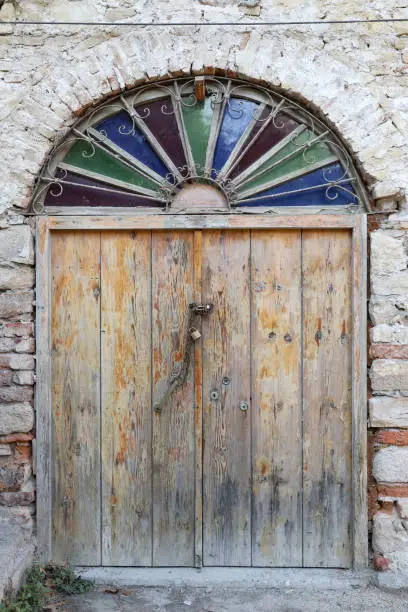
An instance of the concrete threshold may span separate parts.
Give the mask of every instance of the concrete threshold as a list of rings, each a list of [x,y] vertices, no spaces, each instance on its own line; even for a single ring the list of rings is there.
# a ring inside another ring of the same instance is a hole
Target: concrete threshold
[[[207,567],[199,570],[192,568],[148,568],[104,567],[76,567],[77,571],[85,578],[93,580],[97,585],[111,585],[127,587],[202,587],[209,588],[219,586],[247,589],[252,587],[276,589],[290,588],[295,589],[323,589],[335,590],[364,587],[371,585],[379,586],[377,579],[378,574],[372,570],[368,569],[356,571],[337,569],[298,569],[276,568],[245,568]]]

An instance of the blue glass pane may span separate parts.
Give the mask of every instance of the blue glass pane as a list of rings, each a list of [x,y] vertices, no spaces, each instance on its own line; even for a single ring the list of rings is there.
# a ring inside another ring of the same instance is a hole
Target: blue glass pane
[[[355,193],[351,182],[342,183],[341,186],[329,188],[328,181],[333,181],[345,178],[344,174],[344,170],[340,164],[336,163],[325,167],[271,189],[259,193],[258,196],[274,196],[269,198],[261,199],[254,199],[258,197],[251,195],[252,201],[248,202],[242,202],[241,206],[325,206],[332,205],[339,206],[344,205],[357,204],[356,198],[351,194],[344,191],[341,187]],[[286,192],[318,186],[323,184],[324,186],[313,190],[285,195],[277,196]]]
[[[253,102],[232,98],[229,106],[226,107],[221,127],[216,146],[213,166],[216,170],[220,170],[225,164],[241,136],[255,115],[259,105]]]
[[[128,153],[162,176],[166,175],[168,170],[164,164],[154,151],[141,131],[135,125],[134,127],[132,121],[127,112],[123,111],[102,121],[96,128],[99,131],[104,131],[109,139]]]

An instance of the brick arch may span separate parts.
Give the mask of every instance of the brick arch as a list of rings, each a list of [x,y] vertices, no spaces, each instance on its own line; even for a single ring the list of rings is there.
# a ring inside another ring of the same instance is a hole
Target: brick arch
[[[316,50],[311,53],[305,43],[287,46],[283,58],[271,39],[269,47],[257,32],[237,35],[235,45],[223,35],[223,29],[215,29],[214,35],[206,36],[207,48],[203,49],[200,36],[153,29],[130,33],[122,32],[117,38],[101,42],[82,54],[80,61],[75,61],[75,49],[66,48],[63,62],[52,68],[28,92],[17,93],[11,103],[11,111],[0,122],[6,137],[6,159],[13,160],[13,168],[7,181],[8,187],[0,197],[0,204],[6,207],[14,205],[23,209],[27,204],[35,175],[39,172],[52,144],[64,136],[66,130],[85,109],[123,90],[148,81],[174,76],[219,73],[240,76],[259,82],[307,104],[336,130],[348,147],[369,187],[373,188],[374,197],[404,189],[404,178],[393,172],[392,163],[387,161],[387,152],[394,160],[408,154],[398,143],[398,129],[382,108],[375,90],[364,86],[359,75],[335,60],[330,72],[325,67],[331,58]],[[161,50],[167,45],[172,52],[170,57],[164,57]]]

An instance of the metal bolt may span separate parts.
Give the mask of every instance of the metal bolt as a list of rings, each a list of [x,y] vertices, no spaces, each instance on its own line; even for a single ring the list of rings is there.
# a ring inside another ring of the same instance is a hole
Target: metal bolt
[[[240,410],[244,412],[246,412],[247,411],[249,407],[248,402],[244,401],[241,401],[240,404]]]
[[[214,390],[212,391],[211,391],[210,395],[210,399],[213,400],[217,400],[219,398],[219,394],[218,391]]]
[[[231,382],[231,380],[228,376],[224,376],[222,379],[222,384],[226,386],[228,386]]]

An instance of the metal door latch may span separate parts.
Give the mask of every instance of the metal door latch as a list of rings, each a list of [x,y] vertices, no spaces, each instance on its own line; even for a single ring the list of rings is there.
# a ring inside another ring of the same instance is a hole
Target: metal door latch
[[[197,341],[201,336],[200,331],[193,325],[196,321],[196,317],[211,314],[214,305],[210,303],[199,305],[194,302],[189,304],[189,310],[187,318],[187,324],[184,348],[184,355],[181,362],[173,365],[167,387],[167,389],[159,402],[155,403],[153,407],[155,412],[159,414],[167,401],[175,390],[183,386],[187,379],[191,360],[191,350],[193,343]]]
[[[203,315],[210,314],[213,309],[213,304],[210,303],[199,305],[193,302],[189,306],[189,308],[193,311],[195,315]]]

